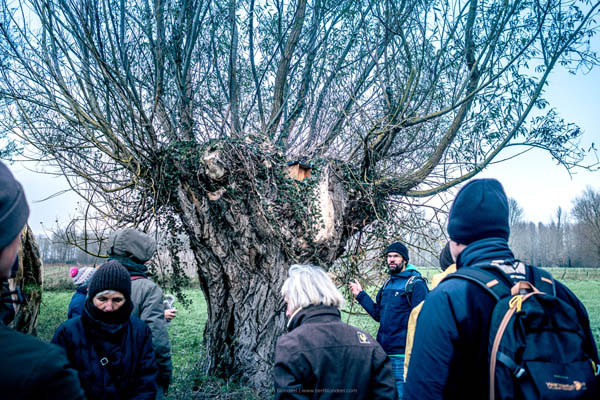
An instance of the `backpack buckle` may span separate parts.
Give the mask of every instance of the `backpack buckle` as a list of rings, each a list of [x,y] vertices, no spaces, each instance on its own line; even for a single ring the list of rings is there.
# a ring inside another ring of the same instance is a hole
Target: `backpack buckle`
[[[524,368],[520,367],[518,367],[513,373],[517,379],[518,379],[525,374],[526,370]]]
[[[102,366],[106,366],[109,362],[109,360],[105,357],[103,357],[100,361],[100,362]]]

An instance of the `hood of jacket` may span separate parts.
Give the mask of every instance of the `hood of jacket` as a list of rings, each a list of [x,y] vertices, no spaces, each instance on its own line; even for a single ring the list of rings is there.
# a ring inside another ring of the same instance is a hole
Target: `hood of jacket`
[[[78,286],[76,289],[76,292],[83,294],[85,296],[86,296],[88,291],[88,287],[87,282],[86,284]]]
[[[508,241],[502,238],[486,238],[469,244],[459,255],[456,260],[457,268],[458,269],[464,266],[471,266],[475,264],[495,260],[505,260],[514,261],[515,258],[513,252],[509,249]]]

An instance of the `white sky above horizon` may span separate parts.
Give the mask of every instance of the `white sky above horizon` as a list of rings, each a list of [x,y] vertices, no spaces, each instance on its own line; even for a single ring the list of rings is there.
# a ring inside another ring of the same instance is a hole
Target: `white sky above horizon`
[[[524,210],[524,217],[526,221],[549,223],[555,215],[558,206],[570,213],[573,201],[588,185],[600,191],[600,171],[573,170],[571,175],[553,160],[548,152],[538,149],[534,149],[515,158],[489,166],[476,177],[492,177],[501,181],[508,196],[516,199]],[[588,148],[593,144],[600,149],[600,67],[587,74],[572,75],[560,68],[551,74],[544,97],[549,101],[549,107],[555,108],[559,114],[565,121],[577,124],[584,132],[580,142],[584,148]],[[23,164],[15,163],[9,167],[24,187],[31,210],[29,222],[35,234],[48,233],[56,226],[56,220],[63,227],[75,213],[75,209],[78,205],[79,197],[71,192],[48,198],[68,187],[64,178],[29,171]],[[511,154],[509,150],[500,153],[497,159],[504,159]],[[587,163],[597,162],[595,155],[586,159]]]

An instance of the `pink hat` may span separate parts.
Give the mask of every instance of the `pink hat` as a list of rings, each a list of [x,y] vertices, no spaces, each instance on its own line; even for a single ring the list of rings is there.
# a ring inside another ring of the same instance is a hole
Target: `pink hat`
[[[91,267],[84,267],[80,269],[76,267],[72,267],[70,270],[70,275],[72,279],[74,284],[78,286],[83,285],[88,283],[94,274],[96,270]]]

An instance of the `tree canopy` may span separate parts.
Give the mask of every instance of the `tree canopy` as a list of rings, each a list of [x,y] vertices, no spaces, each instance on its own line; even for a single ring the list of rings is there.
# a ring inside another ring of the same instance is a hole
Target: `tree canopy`
[[[559,63],[574,70],[596,63],[595,54],[588,48],[598,4],[573,1],[415,1],[282,1],[216,2],[206,1],[160,2],[80,1],[3,1],[2,84],[4,131],[17,131],[50,161],[57,162],[77,188],[81,177],[99,193],[128,193],[152,181],[145,166],[158,162],[162,154],[182,142],[203,143],[217,139],[255,138],[270,142],[289,159],[335,158],[360,168],[357,180],[374,184],[384,193],[428,195],[480,170],[506,145],[526,144],[547,148],[558,161],[570,167],[581,161],[582,153],[574,141],[581,133],[576,126],[564,122],[554,110],[539,113],[526,124],[533,108],[545,109],[547,103],[541,96],[550,71]],[[136,214],[147,213],[150,206],[126,199],[135,203]]]

